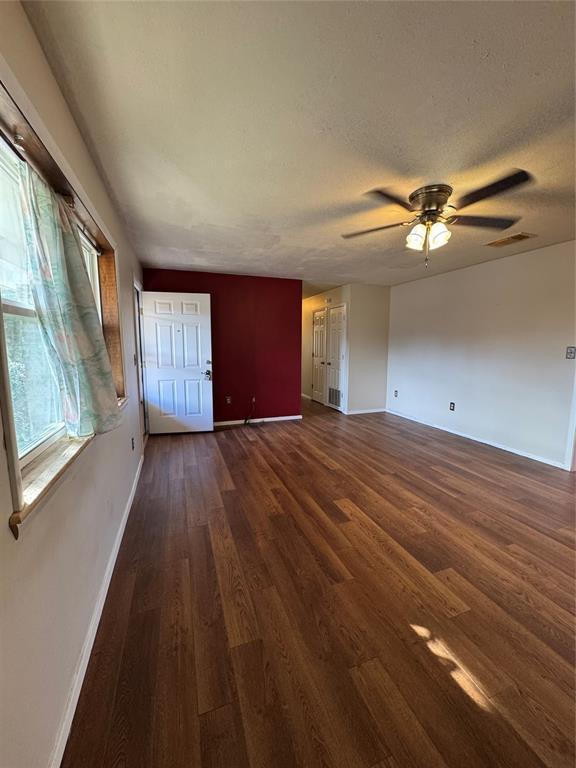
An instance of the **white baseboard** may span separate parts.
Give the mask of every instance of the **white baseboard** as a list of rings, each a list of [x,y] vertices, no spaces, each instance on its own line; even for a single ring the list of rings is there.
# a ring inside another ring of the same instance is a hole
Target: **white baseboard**
[[[379,408],[368,409],[348,410],[342,412],[346,415],[357,415],[364,414],[379,413],[386,412],[387,409],[384,406]]]
[[[291,416],[268,417],[249,419],[249,424],[255,424],[265,422],[281,421],[290,420],[298,420],[302,419],[302,415],[289,415]],[[214,422],[214,426],[229,426],[242,424],[246,423],[244,419],[240,419],[242,420],[237,420]]]
[[[489,446],[542,463],[558,468],[569,471],[570,467],[563,462],[559,462],[526,452],[495,442],[486,440],[473,435],[445,427],[437,424],[412,417],[400,412],[389,409],[386,411],[393,415],[430,427]]]
[[[85,675],[104,605],[128,517],[134,498],[144,459],[142,454],[136,473],[131,490],[108,562],[102,583],[83,645],[76,669],[63,718],[58,733],[55,745],[49,763],[50,768],[56,768],[60,767]]]
[[[311,396],[302,392],[301,394],[301,398],[309,400],[313,399],[311,397]]]

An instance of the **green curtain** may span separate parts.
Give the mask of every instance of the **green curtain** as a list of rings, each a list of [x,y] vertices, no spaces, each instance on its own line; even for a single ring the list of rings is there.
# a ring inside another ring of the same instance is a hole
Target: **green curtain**
[[[78,228],[68,207],[61,197],[57,196],[38,174],[26,164],[22,164],[20,182],[22,197],[31,289],[47,349],[49,360],[62,390],[64,419],[69,436],[77,437],[106,432],[117,427],[121,419],[111,368],[100,321],[82,252]]]

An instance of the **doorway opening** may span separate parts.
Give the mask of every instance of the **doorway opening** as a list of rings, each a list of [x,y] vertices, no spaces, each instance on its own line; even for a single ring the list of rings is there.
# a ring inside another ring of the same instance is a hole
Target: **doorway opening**
[[[313,312],[312,369],[312,400],[345,413],[347,405],[347,362],[348,354],[347,331],[347,307],[344,303],[336,306],[320,309]]]

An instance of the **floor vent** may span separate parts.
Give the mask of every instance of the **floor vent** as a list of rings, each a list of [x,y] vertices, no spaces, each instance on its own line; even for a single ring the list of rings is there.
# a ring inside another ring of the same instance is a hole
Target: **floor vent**
[[[329,387],[328,394],[329,404],[333,405],[340,408],[341,402],[341,394],[340,390],[333,388]]]
[[[487,246],[492,247],[504,247],[523,240],[532,238],[538,235],[524,232],[520,232],[503,238],[486,243]]]

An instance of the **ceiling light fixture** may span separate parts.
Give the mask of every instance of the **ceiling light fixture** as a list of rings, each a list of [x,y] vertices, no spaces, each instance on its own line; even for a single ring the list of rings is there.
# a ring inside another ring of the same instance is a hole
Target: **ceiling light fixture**
[[[434,222],[430,219],[423,223],[417,223],[411,230],[407,236],[406,241],[406,246],[410,249],[418,251],[425,251],[426,255],[425,262],[425,266],[428,267],[428,252],[444,246],[449,240],[452,234],[443,222],[437,221]]]
[[[433,250],[443,246],[449,241],[452,233],[448,229],[444,223],[438,221],[434,223],[429,231],[429,246],[430,250]]]
[[[518,218],[498,216],[475,216],[461,215],[459,210],[533,181],[533,177],[526,170],[516,169],[498,180],[470,192],[458,200],[455,205],[448,202],[453,192],[452,186],[442,183],[430,184],[419,188],[410,194],[407,201],[400,196],[386,189],[374,189],[367,194],[381,202],[393,203],[411,214],[412,218],[408,221],[374,227],[341,235],[345,238],[352,238],[398,227],[411,227],[406,240],[406,245],[409,249],[425,253],[425,266],[428,266],[430,250],[435,250],[447,244],[452,234],[446,225],[452,225],[500,229],[505,229],[517,222]],[[494,242],[489,245],[499,245],[510,240],[518,240],[530,235],[519,234],[510,238]]]
[[[407,247],[413,250],[422,251],[424,248],[427,232],[425,225],[419,223],[407,234],[406,243]]]

